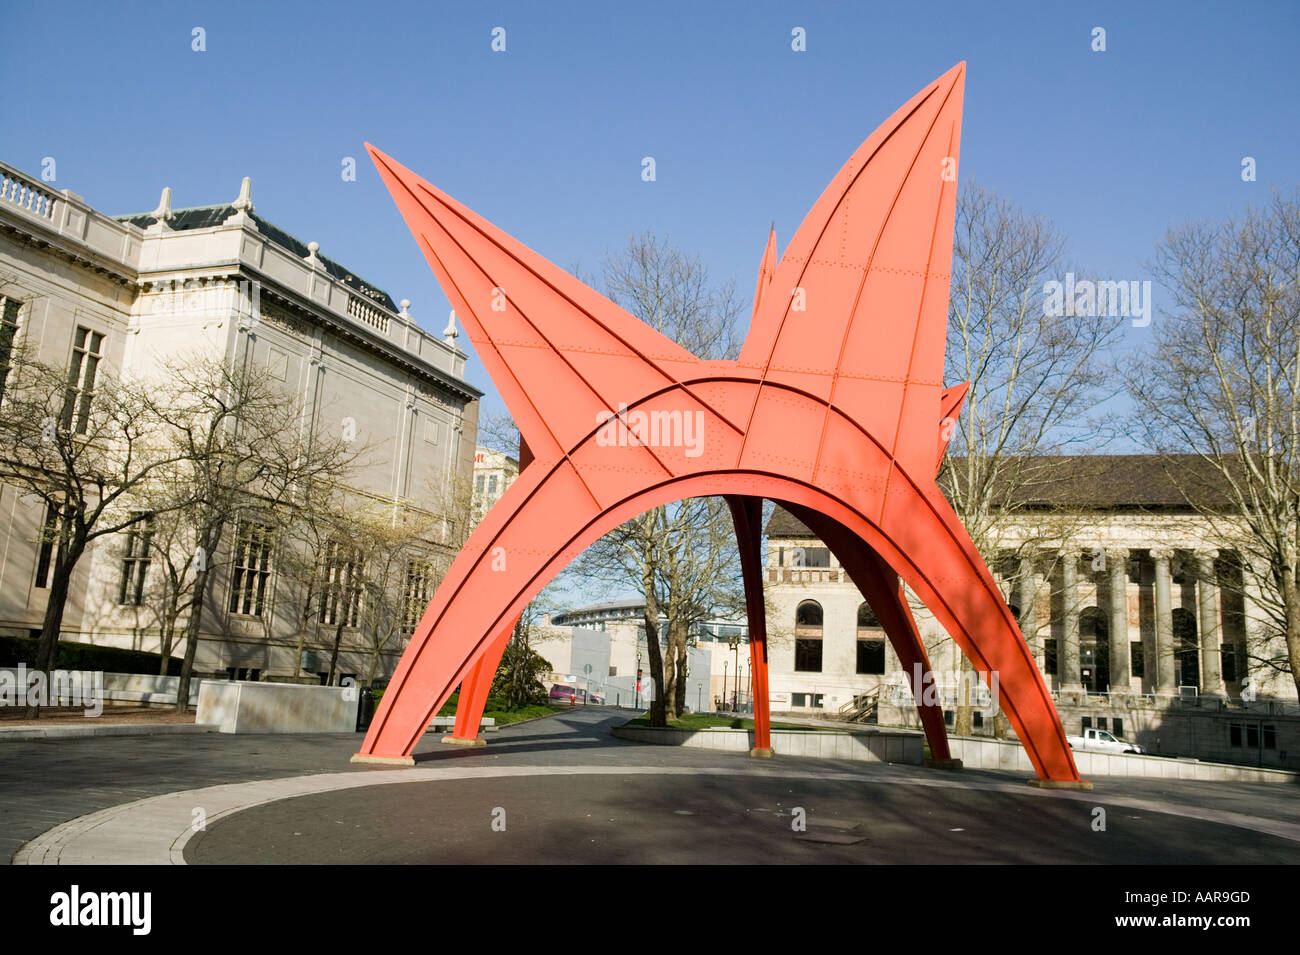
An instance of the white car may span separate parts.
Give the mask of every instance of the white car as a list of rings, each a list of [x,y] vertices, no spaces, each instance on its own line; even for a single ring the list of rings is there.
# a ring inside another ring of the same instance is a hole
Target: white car
[[[1084,729],[1082,736],[1067,735],[1067,740],[1072,750],[1079,750],[1091,752],[1097,752],[1127,754],[1142,754],[1146,752],[1141,746],[1118,739],[1109,732],[1093,728]]]

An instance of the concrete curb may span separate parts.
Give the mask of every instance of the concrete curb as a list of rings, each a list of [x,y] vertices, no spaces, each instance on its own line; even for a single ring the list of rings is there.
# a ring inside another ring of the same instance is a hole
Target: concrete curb
[[[115,724],[109,723],[36,726],[0,727],[0,742],[40,739],[59,739],[114,736],[170,735],[196,733],[218,733],[218,727],[212,724],[170,723],[135,723]]]

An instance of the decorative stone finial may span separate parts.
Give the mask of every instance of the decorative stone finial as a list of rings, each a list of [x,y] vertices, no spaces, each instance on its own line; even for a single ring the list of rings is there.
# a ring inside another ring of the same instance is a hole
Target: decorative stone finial
[[[411,302],[409,299],[402,299],[400,302],[400,315],[405,318],[410,319],[409,309]]]
[[[314,241],[308,242],[308,254],[304,258],[314,269],[324,269],[324,264],[318,256],[319,243]]]
[[[237,211],[252,213],[255,209],[251,199],[251,177],[243,177],[238,198],[232,203],[232,207]]]
[[[175,217],[171,207],[172,191],[170,187],[164,187],[162,191],[159,205],[151,214],[155,221],[146,231],[157,232],[170,231],[169,221]]]
[[[449,315],[449,322],[443,333],[445,342],[449,344],[454,344],[459,334],[456,324],[456,317],[455,312],[453,309]]]
[[[239,196],[231,205],[235,212],[225,220],[225,224],[235,224],[242,225],[256,230],[256,226],[249,214],[255,210],[251,198],[251,177],[244,177],[241,184]]]

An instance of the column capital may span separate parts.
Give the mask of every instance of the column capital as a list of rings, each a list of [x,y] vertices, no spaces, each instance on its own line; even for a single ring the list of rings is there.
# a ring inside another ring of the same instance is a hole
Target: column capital
[[[1174,557],[1174,549],[1169,547],[1158,547],[1156,548],[1151,548],[1149,552],[1153,560],[1160,562],[1168,562]]]
[[[1131,549],[1127,547],[1115,546],[1107,546],[1102,548],[1106,556],[1108,561],[1123,563],[1127,563],[1131,554]]]

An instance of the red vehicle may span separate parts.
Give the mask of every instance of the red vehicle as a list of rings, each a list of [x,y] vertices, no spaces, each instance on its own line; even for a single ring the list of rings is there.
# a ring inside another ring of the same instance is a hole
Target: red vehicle
[[[570,705],[576,705],[579,698],[580,691],[571,686],[562,684],[554,684],[549,691],[549,699],[559,701],[568,701]]]
[[[559,701],[568,701],[572,706],[579,702],[590,702],[594,704],[600,704],[604,702],[603,696],[594,692],[589,695],[586,690],[563,684],[554,684],[549,691],[549,699]]]

